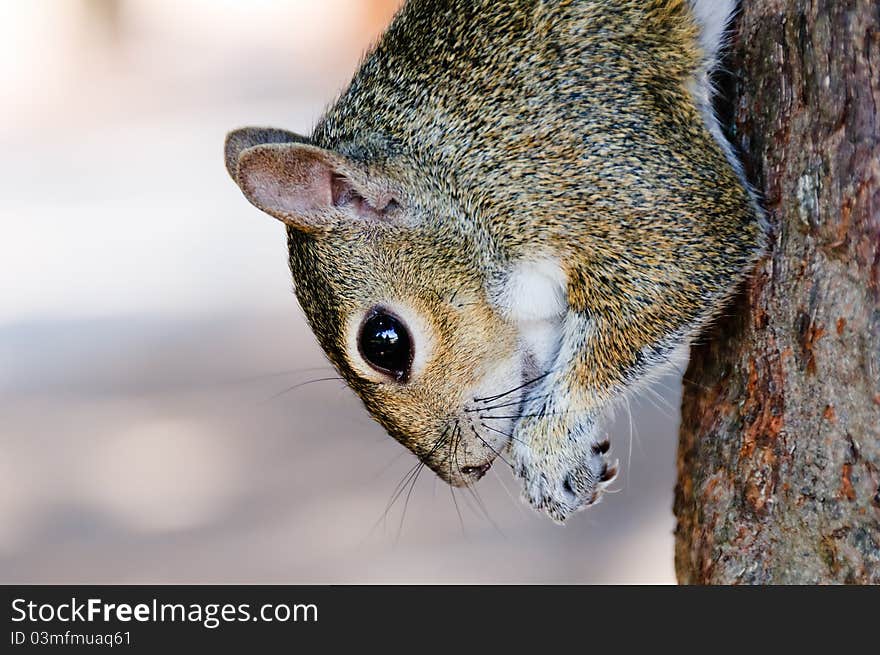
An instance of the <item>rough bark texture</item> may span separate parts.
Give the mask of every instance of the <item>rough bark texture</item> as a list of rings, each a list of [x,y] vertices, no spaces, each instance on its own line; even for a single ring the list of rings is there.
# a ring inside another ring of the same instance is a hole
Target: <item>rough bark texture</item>
[[[747,171],[763,199],[771,229],[770,250],[736,301],[693,353],[685,384],[676,494],[676,569],[681,583],[880,583],[880,118],[880,3],[875,0],[745,0],[732,47],[732,137],[744,152]]]

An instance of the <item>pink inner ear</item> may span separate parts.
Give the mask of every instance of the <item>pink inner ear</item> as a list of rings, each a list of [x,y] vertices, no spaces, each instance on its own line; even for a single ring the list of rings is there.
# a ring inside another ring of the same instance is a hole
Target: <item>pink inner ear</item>
[[[331,175],[332,202],[335,207],[340,207],[351,202],[355,197],[359,197],[359,195],[346,177],[337,173]]]
[[[330,209],[333,202],[332,184],[333,172],[329,165],[317,158],[311,157],[297,158],[285,157],[284,166],[284,174],[280,179],[280,197],[284,206],[289,207],[291,212],[322,213]]]
[[[387,216],[387,212],[397,204],[394,198],[389,194],[378,197],[375,205],[358,192],[347,177],[336,172],[332,176],[332,201],[335,208],[347,208],[360,218],[364,220],[384,220]]]
[[[324,153],[299,145],[273,145],[257,146],[242,153],[238,168],[238,181],[247,198],[262,210],[291,225],[305,229],[323,227],[328,224],[331,210],[344,210],[355,218],[367,221],[386,219],[386,212],[397,204],[390,194],[385,194],[372,203],[359,191],[347,176],[337,170]]]
[[[333,172],[328,164],[315,154],[297,146],[264,145],[247,150],[240,157],[238,169],[238,181],[247,198],[259,208],[291,225],[303,227],[317,227],[326,220],[326,213],[331,209],[333,201],[331,181]]]

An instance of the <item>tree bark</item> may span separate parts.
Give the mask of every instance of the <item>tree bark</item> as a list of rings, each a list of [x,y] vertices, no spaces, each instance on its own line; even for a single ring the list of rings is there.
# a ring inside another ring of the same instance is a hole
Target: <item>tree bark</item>
[[[770,226],[770,248],[737,299],[693,351],[685,378],[676,493],[676,571],[681,583],[880,583],[880,117],[880,3],[875,0],[744,0],[728,66],[732,73],[731,136],[743,152],[747,173],[762,199]]]

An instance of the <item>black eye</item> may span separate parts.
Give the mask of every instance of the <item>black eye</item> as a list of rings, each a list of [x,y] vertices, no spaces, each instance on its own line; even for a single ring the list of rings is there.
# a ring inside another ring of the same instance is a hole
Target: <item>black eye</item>
[[[413,345],[411,335],[403,322],[395,316],[382,310],[377,310],[364,321],[361,327],[358,342],[360,352],[365,361],[378,371],[392,377],[400,382],[405,382],[409,375],[413,357]]]

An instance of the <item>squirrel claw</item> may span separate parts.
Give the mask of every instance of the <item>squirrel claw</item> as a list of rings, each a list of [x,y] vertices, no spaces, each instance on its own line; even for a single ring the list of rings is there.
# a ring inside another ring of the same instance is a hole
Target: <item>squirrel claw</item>
[[[524,500],[537,510],[544,513],[557,523],[562,524],[574,513],[598,503],[608,485],[614,481],[618,473],[618,463],[609,461],[610,443],[606,439],[591,444],[588,448],[575,452],[557,452],[536,458],[527,446],[522,445],[514,449],[515,470],[524,483]]]

